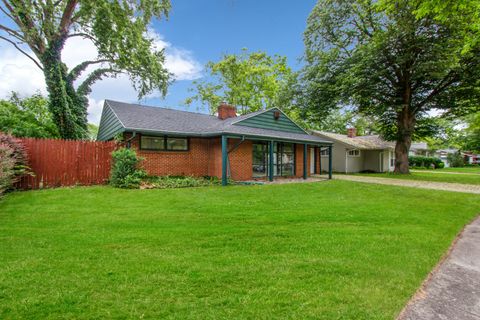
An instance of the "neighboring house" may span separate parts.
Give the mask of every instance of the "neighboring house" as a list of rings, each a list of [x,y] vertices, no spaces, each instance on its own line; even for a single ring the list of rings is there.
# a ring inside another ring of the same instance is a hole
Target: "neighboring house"
[[[463,154],[465,163],[468,164],[472,165],[476,165],[480,164],[480,154],[476,154],[471,152],[464,152]]]
[[[433,156],[438,158],[441,159],[442,163],[443,161],[445,165],[445,167],[450,167],[450,164],[448,160],[448,155],[451,154],[457,153],[459,151],[456,149],[441,149],[435,151]]]
[[[347,135],[318,131],[312,131],[312,133],[323,139],[333,141],[333,172],[353,173],[365,171],[384,172],[388,172],[393,171],[395,166],[394,143],[386,141],[377,135],[360,136],[356,136],[356,129],[350,128]],[[328,162],[326,158],[329,156],[327,149],[321,152],[321,167],[325,169]]]
[[[127,145],[135,149],[144,160],[143,166],[151,175],[184,175],[221,177],[223,185],[227,183],[227,177],[241,181],[256,179],[267,179],[272,180],[276,177],[304,177],[319,172],[320,163],[315,156],[322,147],[331,148],[332,143],[327,140],[308,133],[277,108],[259,111],[237,117],[235,107],[225,104],[219,106],[217,116],[106,100],[104,106],[99,127],[98,140],[110,140],[121,134]]]
[[[428,145],[426,142],[413,142],[411,145],[409,152],[409,156],[431,156],[435,153],[433,151],[429,150]]]

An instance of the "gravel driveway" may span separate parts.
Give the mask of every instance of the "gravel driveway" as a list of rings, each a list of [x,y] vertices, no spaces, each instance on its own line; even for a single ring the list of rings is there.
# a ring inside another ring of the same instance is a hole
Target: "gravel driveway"
[[[480,194],[480,185],[475,185],[452,183],[435,182],[425,181],[417,181],[400,179],[382,178],[361,176],[345,175],[334,175],[334,179],[339,180],[344,180],[360,182],[380,184],[389,185],[402,186],[426,189],[439,190],[458,192],[471,193],[476,194]]]

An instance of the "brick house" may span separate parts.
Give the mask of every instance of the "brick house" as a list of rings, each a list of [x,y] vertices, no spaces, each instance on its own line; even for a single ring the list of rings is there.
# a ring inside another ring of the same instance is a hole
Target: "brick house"
[[[259,111],[237,117],[235,106],[221,104],[218,109],[218,116],[118,102],[110,100],[106,100],[103,108],[97,140],[110,140],[117,136],[122,135],[128,147],[134,148],[140,156],[144,158],[143,167],[151,175],[175,175],[214,176],[222,178],[222,184],[227,184],[228,177],[238,181],[262,179],[272,180],[278,177],[306,177],[319,172],[319,156],[322,149],[332,148],[331,142],[309,134],[277,108]]]

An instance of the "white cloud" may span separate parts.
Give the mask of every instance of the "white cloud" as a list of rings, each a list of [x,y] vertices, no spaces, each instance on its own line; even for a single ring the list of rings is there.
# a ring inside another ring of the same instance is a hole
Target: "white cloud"
[[[0,41],[0,98],[8,97],[13,90],[23,95],[30,95],[39,91],[43,94],[47,95],[43,73],[33,62],[6,43]],[[120,75],[115,78],[105,78],[92,86],[92,92],[89,97],[88,120],[98,124],[100,117],[104,99],[112,99],[124,101],[137,101],[137,94],[126,75]],[[173,73],[176,80],[192,80],[201,77],[202,66],[194,57],[190,51],[176,47],[163,39],[161,35],[153,30],[149,30],[148,35],[154,38],[154,43],[158,49],[165,48],[166,61],[164,66]],[[88,40],[80,38],[69,38],[62,53],[62,59],[70,69],[83,61],[95,59],[97,55],[97,51],[94,45]],[[92,70],[97,66],[92,66],[81,76],[80,81]],[[148,98],[161,97],[160,92],[153,92]]]

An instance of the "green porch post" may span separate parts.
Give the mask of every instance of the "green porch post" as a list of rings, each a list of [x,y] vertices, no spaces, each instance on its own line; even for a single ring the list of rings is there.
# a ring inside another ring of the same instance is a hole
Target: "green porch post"
[[[227,175],[227,159],[228,155],[227,150],[227,136],[223,135],[222,136],[221,140],[222,156],[222,186],[226,186],[228,184]]]
[[[272,141],[270,141],[269,146],[269,164],[268,169],[269,167],[268,174],[269,181],[273,181],[274,171],[274,149],[274,142]]]
[[[308,150],[307,146],[309,145],[305,144],[304,144],[303,161],[303,179],[307,179],[307,155],[308,157],[307,148]]]
[[[328,148],[329,160],[329,175],[328,173],[329,179],[332,179],[332,147],[331,144]]]

